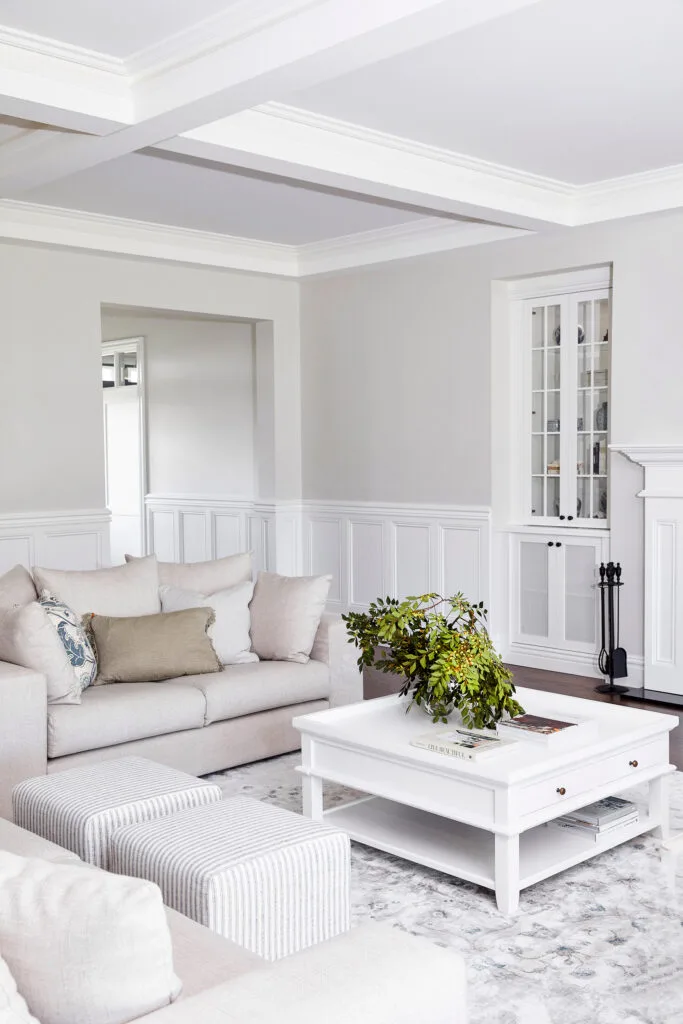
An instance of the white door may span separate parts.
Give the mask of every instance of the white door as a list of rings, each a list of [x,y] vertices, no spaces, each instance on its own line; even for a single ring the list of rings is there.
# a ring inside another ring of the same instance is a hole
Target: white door
[[[125,554],[144,555],[144,530],[143,513],[144,491],[144,455],[143,416],[140,392],[143,384],[138,380],[138,352],[130,347],[125,351],[122,345],[114,351],[114,344],[103,345],[103,396],[106,504],[112,515],[110,534],[111,561],[113,565],[124,563]]]

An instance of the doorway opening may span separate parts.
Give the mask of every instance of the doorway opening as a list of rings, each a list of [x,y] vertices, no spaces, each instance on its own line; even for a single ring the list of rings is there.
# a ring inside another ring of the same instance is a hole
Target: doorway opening
[[[105,484],[106,504],[111,513],[110,544],[111,561],[113,565],[122,564],[126,553],[139,556],[145,555],[147,548],[145,502],[147,490],[147,428],[145,374],[145,344],[143,336],[102,342],[102,386],[105,456]]]

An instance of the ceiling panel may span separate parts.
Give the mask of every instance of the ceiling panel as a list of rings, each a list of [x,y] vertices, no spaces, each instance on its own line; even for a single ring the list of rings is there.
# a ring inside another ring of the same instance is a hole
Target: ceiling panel
[[[56,40],[117,57],[126,57],[233,5],[239,0],[122,0],[17,0],[0,0],[0,25]]]
[[[387,206],[246,176],[190,163],[134,153],[24,194],[21,198],[31,202],[157,223],[294,245],[425,219],[424,215]]]
[[[524,170],[579,184],[683,162],[683,138],[677,115],[683,105],[683,3],[678,0],[544,0],[538,4],[293,95],[273,98],[358,124]]]

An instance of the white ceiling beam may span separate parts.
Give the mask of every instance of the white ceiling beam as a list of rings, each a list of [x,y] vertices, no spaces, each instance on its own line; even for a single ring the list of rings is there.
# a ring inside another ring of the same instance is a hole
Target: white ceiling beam
[[[563,183],[507,168],[279,104],[270,104],[235,115],[165,142],[155,149],[212,162],[311,184],[453,216],[482,220],[513,228],[537,230],[551,224],[569,224],[573,215],[573,188]]]
[[[235,23],[231,38],[216,39],[209,51],[177,60],[167,70],[152,68],[135,81],[128,81],[116,71],[95,70],[97,75],[109,74],[118,102],[122,80],[133,103],[133,116],[124,102],[102,103],[101,89],[92,103],[102,115],[125,125],[102,138],[80,139],[73,136],[49,141],[40,161],[34,160],[0,174],[0,196],[19,196],[38,186],[170,138],[295,89],[301,89],[543,0],[367,0],[351,3],[347,0],[320,0],[302,5],[302,0],[289,0],[284,17],[281,9],[268,21]],[[49,77],[41,82],[21,83],[6,82],[0,93],[11,96],[13,87],[19,90],[24,101],[38,102],[41,88],[44,103],[62,108],[70,103],[83,116],[96,114],[82,98],[70,97],[65,83],[55,102]]]

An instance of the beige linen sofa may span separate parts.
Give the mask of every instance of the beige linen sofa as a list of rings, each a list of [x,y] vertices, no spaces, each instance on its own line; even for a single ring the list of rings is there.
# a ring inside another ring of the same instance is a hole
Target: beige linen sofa
[[[47,704],[45,678],[36,672],[0,661],[0,817],[11,818],[11,787],[26,778],[105,759],[130,755],[144,756],[198,776],[297,749],[301,740],[291,723],[294,716],[363,699],[361,676],[353,647],[348,644],[344,624],[339,616],[325,614],[321,620],[309,663],[264,661],[226,666],[221,672],[148,683],[116,683],[86,688],[80,705]]]
[[[274,1024],[403,1024],[467,1024],[465,965],[458,955],[386,925],[369,924],[272,964],[167,908],[167,918],[172,940],[174,969],[184,986],[177,1002],[136,1019],[143,1024]],[[76,855],[0,819],[0,848],[16,855],[66,863],[78,862]],[[83,871],[99,870],[83,864]]]

